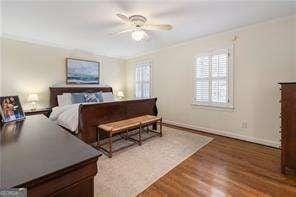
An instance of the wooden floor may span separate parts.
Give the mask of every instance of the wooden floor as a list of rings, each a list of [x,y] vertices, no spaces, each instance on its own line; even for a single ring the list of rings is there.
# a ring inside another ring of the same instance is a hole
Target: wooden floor
[[[200,132],[195,133],[213,137],[213,141],[190,157],[161,178],[139,195],[140,197],[149,196],[226,196],[233,196],[237,197],[248,196],[279,196],[283,197],[296,196],[296,176],[285,176],[280,173],[280,150],[256,144],[233,139],[220,136],[207,134]]]

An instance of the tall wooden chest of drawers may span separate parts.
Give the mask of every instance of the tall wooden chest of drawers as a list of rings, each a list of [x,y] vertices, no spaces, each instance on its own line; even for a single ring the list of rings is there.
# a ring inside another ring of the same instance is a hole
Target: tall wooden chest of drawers
[[[296,82],[291,82],[287,83],[280,83],[281,87],[281,123],[281,169],[282,173],[287,174],[285,173],[292,171],[294,174],[296,171]]]

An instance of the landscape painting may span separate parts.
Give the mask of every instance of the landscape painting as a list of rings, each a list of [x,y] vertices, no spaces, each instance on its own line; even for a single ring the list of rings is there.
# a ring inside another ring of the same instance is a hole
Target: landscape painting
[[[71,58],[67,58],[66,62],[67,70],[67,83],[70,84],[99,84],[100,68],[100,62],[91,61],[75,59]]]

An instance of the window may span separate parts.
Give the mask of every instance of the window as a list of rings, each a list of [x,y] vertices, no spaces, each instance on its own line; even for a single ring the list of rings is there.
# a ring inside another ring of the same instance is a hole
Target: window
[[[134,87],[135,92],[134,93],[136,98],[149,98],[151,95],[151,63],[149,60],[148,62],[144,62],[136,64],[135,69],[135,89]]]
[[[233,108],[233,81],[232,74],[233,70],[232,59],[233,51],[232,47],[222,49],[213,51],[197,56],[195,67],[194,65],[195,71],[194,98],[194,104],[206,106],[222,107],[226,107]]]

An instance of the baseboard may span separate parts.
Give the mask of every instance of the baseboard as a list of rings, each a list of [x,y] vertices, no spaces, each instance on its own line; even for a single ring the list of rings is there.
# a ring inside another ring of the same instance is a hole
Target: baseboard
[[[175,126],[186,128],[190,129],[204,132],[214,134],[232,138],[241,140],[255,143],[272,147],[277,148],[279,148],[280,144],[280,142],[273,141],[261,139],[256,138],[239,134],[236,134],[232,132],[213,129],[191,125],[188,124],[178,123],[174,121],[167,120],[163,120],[164,123]]]

